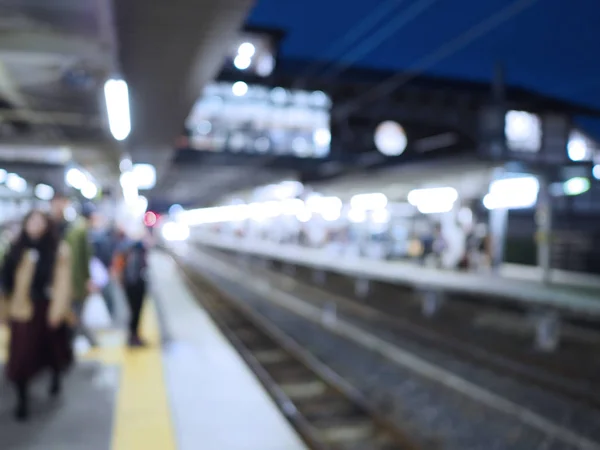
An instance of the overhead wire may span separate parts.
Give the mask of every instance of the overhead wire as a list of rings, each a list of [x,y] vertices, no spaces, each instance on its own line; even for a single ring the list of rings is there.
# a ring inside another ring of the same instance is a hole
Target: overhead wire
[[[418,17],[439,0],[419,0],[410,5],[409,7],[383,27],[342,56],[339,61],[331,70],[325,72],[322,76],[332,78],[340,74],[355,63],[374,50],[400,30]]]
[[[391,13],[396,8],[406,0],[388,0],[382,3],[361,21],[356,25],[351,28],[348,32],[336,40],[323,54],[324,61],[318,61],[310,66],[299,76],[303,79],[315,75],[319,70],[327,67],[331,62],[328,60],[335,57],[357,41]]]
[[[443,60],[461,50],[470,44],[498,27],[532,6],[540,0],[517,0],[484,19],[434,51],[420,59],[407,70],[394,75],[362,94],[342,105],[338,111],[338,118],[347,116],[353,112],[365,102],[388,95]]]

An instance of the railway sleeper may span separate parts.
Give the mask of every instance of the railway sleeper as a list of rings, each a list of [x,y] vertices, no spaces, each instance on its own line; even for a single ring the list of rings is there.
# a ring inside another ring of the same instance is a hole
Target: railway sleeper
[[[274,349],[272,350],[266,350],[255,352],[254,355],[258,362],[265,366],[282,363],[291,361],[292,360],[288,353],[280,349]]]
[[[327,390],[327,385],[320,380],[314,380],[299,382],[286,382],[280,383],[280,387],[289,398],[294,402],[304,399],[311,399],[323,395]]]
[[[353,443],[357,441],[367,441],[371,443],[377,431],[375,425],[371,419],[361,414],[361,415],[350,418],[346,418],[334,417],[310,422],[317,430],[321,439],[330,444],[334,444]]]

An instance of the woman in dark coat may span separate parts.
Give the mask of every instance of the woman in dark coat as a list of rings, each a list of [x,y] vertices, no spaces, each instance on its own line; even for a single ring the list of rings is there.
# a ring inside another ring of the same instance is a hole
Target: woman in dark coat
[[[17,407],[15,413],[17,419],[24,420],[28,418],[28,388],[31,379],[44,369],[50,369],[52,374],[50,394],[54,396],[59,394],[61,389],[61,375],[69,366],[73,359],[67,322],[70,316],[71,282],[70,251],[68,245],[57,238],[55,228],[48,216],[40,211],[34,210],[26,216],[19,236],[12,244],[6,255],[2,269],[2,283],[10,329],[9,357],[6,372],[7,377],[16,387],[18,396]]]

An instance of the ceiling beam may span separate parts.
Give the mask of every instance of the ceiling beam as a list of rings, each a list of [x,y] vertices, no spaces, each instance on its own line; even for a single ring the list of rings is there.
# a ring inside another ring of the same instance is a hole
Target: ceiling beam
[[[0,32],[0,58],[23,55],[38,55],[46,60],[50,54],[60,58],[76,58],[96,63],[104,67],[111,67],[111,50],[109,45],[102,45],[99,41],[76,35],[71,35],[48,30],[40,31],[28,31],[12,30],[8,32]]]
[[[37,111],[29,109],[18,108],[16,109],[0,109],[0,119],[8,121],[15,121],[22,120],[34,124],[43,124],[67,126],[101,128],[104,124],[103,119],[97,116],[71,112],[51,111]]]

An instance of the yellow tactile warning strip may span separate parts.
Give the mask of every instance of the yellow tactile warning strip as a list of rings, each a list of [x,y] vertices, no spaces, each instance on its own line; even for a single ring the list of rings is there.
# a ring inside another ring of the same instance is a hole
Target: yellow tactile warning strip
[[[107,364],[113,364],[121,366],[121,377],[114,422],[112,450],[176,450],[176,442],[163,371],[158,320],[152,301],[147,301],[142,316],[142,335],[149,345],[146,349],[129,350],[120,345],[102,346],[89,352],[84,358],[100,361]],[[0,325],[0,363],[5,362],[8,335],[6,327]]]
[[[124,351],[122,370],[122,376],[117,407],[113,441],[113,450],[175,450],[176,446],[174,433],[163,371],[158,320],[152,301],[147,301],[142,317],[142,335],[148,342],[149,348],[140,350],[130,350]]]

